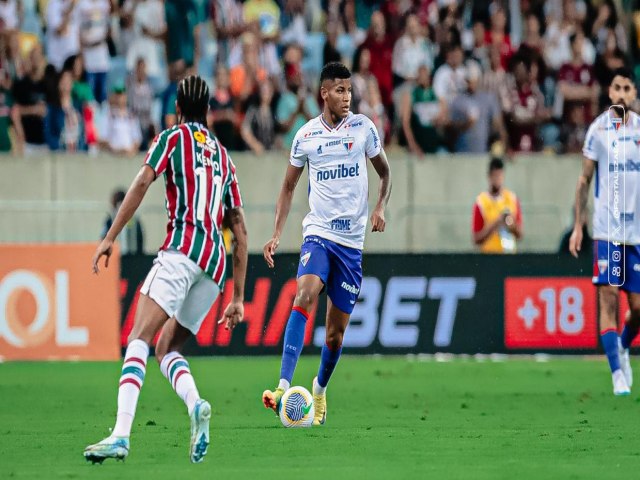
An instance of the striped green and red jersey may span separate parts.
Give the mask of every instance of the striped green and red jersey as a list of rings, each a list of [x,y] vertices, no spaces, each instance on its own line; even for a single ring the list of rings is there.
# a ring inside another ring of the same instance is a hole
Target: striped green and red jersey
[[[225,210],[243,206],[234,164],[227,151],[203,125],[197,123],[179,124],[164,131],[157,136],[149,150],[144,163],[153,168],[156,176],[164,174],[166,190],[166,207],[169,220],[167,226],[167,237],[160,250],[174,249],[183,253],[193,261],[222,288],[226,269],[226,255],[222,231],[222,224]]]

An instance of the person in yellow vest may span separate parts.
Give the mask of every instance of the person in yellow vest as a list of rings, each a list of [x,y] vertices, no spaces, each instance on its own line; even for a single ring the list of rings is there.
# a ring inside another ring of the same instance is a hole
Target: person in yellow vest
[[[475,245],[479,246],[481,253],[515,253],[517,241],[522,238],[522,218],[520,204],[516,194],[504,187],[504,162],[498,158],[493,158],[490,162],[488,171],[489,187],[488,191],[482,192],[477,196],[473,211],[473,238]]]

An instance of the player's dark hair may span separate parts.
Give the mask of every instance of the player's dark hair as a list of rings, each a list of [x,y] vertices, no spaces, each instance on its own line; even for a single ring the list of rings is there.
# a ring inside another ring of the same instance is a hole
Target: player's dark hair
[[[617,68],[612,72],[611,77],[611,82],[609,83],[612,83],[614,78],[618,76],[628,79],[633,83],[635,83],[634,75],[632,69],[626,66],[621,67]]]
[[[328,62],[323,68],[321,72],[320,79],[321,84],[326,80],[344,79],[348,79],[351,77],[351,73],[347,67],[343,64],[339,62]]]
[[[488,171],[489,175],[490,174],[494,171],[499,170],[503,170],[504,168],[504,163],[502,159],[500,158],[495,157],[490,160]]]
[[[200,76],[194,75],[190,75],[181,80],[178,85],[177,92],[177,100],[182,116],[181,121],[188,122],[193,121],[206,124],[206,117],[209,100],[209,88],[205,81]]]

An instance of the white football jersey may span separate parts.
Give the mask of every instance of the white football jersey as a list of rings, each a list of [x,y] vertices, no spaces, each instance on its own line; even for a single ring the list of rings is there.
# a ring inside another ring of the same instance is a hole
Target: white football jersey
[[[375,126],[366,116],[349,112],[348,116],[333,128],[329,127],[321,115],[308,121],[296,134],[291,150],[290,163],[298,168],[308,164],[309,184],[309,202],[310,210],[303,222],[303,236],[315,235],[348,247],[363,249],[368,215],[368,196],[367,159],[378,155],[381,150],[379,136]]]
[[[610,114],[608,110],[595,119],[590,126],[586,136],[583,151],[585,157],[597,162],[595,171],[593,229],[594,239],[633,245],[640,245],[640,217],[636,220],[635,215],[640,213],[640,116],[630,111],[627,123],[623,124],[621,119]]]

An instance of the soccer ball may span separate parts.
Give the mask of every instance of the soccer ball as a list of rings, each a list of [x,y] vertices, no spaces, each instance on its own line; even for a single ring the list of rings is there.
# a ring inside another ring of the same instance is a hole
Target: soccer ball
[[[315,412],[312,396],[308,390],[303,387],[295,386],[288,389],[284,394],[281,399],[279,416],[283,425],[288,428],[293,427],[311,427]]]

